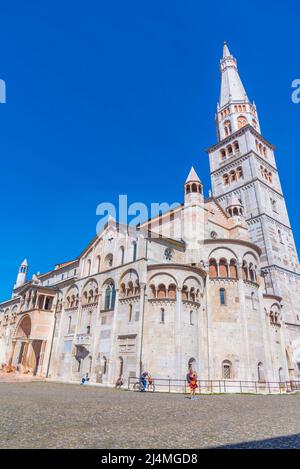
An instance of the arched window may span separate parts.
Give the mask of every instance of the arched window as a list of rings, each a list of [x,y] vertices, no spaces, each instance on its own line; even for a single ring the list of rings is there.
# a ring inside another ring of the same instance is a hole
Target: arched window
[[[210,259],[209,262],[209,274],[210,278],[216,278],[218,275],[218,270],[217,263],[215,259]]]
[[[232,260],[231,258],[229,268],[230,276],[231,278],[235,278],[236,280],[237,276],[237,267],[236,262],[233,258]]]
[[[220,157],[222,161],[226,159],[226,153],[225,149],[222,149],[220,152]]]
[[[100,272],[101,266],[101,258],[99,254],[97,257],[96,267],[97,266],[96,268],[98,273]]]
[[[257,368],[258,376],[258,380],[259,382],[263,382],[265,381],[264,370],[263,363],[261,362],[259,362]]]
[[[150,285],[150,290],[151,298],[156,298],[156,290],[155,285]]]
[[[192,358],[189,359],[188,364],[188,369],[194,371],[198,370],[197,369],[197,363],[196,359],[192,357]]]
[[[232,182],[236,181],[237,177],[236,176],[236,171],[232,170],[231,170],[229,174],[230,180]]]
[[[232,132],[232,130],[230,121],[225,121],[224,126],[225,136],[227,136],[231,134]]]
[[[226,303],[226,293],[224,288],[220,288],[219,292],[220,298],[220,305],[225,305]]]
[[[131,303],[129,306],[129,320],[131,323],[132,319],[133,307]]]
[[[233,144],[234,150],[236,153],[239,152],[239,145],[238,141],[235,141]]]
[[[184,301],[188,300],[188,289],[186,285],[184,285],[182,289],[182,300]]]
[[[135,240],[133,243],[133,262],[135,262],[137,258],[137,243]]]
[[[161,308],[160,313],[160,322],[163,323],[165,322],[165,312],[164,308]]]
[[[89,258],[87,261],[86,274],[86,276],[89,276],[91,272],[91,261]]]
[[[237,180],[243,177],[243,172],[242,167],[238,167],[236,171]]]
[[[91,334],[90,333],[91,326],[89,324],[87,327],[87,335]]]
[[[229,176],[228,174],[224,174],[222,178],[223,179],[223,183],[224,185],[228,185],[229,183]]]
[[[127,292],[127,296],[133,296],[134,292],[134,289],[132,281],[129,281],[128,284]]]
[[[278,371],[279,381],[280,383],[284,381],[283,370],[283,369],[281,366]]]
[[[282,235],[280,230],[278,230],[278,235],[280,243],[283,243]]]
[[[106,287],[105,294],[105,304],[104,308],[105,310],[109,310],[114,309],[115,304],[115,300],[116,292],[113,282]]]
[[[230,145],[227,146],[228,155],[229,157],[232,156],[233,152],[232,146]]]
[[[123,265],[124,263],[124,257],[125,251],[123,246],[121,246],[120,249],[120,264]]]
[[[223,278],[227,278],[228,276],[228,267],[226,259],[221,258],[219,264],[219,276]]]
[[[231,379],[232,377],[232,363],[228,360],[224,360],[222,363],[222,379]]]
[[[104,355],[102,360],[103,362],[102,366],[103,372],[103,374],[104,376],[107,372],[107,359]]]
[[[168,289],[168,297],[171,299],[176,299],[176,285],[172,284],[171,284]]]
[[[166,298],[166,288],[164,284],[160,284],[158,287],[157,298]]]
[[[112,254],[108,254],[105,259],[105,265],[108,269],[109,268],[113,266],[113,256]]]

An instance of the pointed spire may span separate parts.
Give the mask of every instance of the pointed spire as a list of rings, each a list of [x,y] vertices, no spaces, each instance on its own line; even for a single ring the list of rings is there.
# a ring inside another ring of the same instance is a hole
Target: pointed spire
[[[231,102],[249,102],[248,98],[238,72],[237,63],[236,59],[232,56],[229,50],[227,43],[225,41],[223,48],[223,57],[220,63],[221,75],[221,85],[220,100],[219,104],[221,108]]]
[[[21,266],[28,266],[28,263],[26,257],[20,265]]]
[[[193,166],[192,166],[190,170],[189,174],[185,182],[185,183],[192,182],[201,182]]]
[[[224,41],[223,50],[223,59],[227,57],[230,57],[231,55],[226,41]]]

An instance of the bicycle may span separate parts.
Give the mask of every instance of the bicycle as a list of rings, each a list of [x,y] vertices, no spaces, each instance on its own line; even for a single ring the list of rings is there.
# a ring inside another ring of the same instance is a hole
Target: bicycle
[[[135,391],[144,392],[155,392],[155,384],[153,379],[151,382],[152,383],[147,383],[146,389],[140,380],[136,382],[135,382],[133,386],[133,390]]]

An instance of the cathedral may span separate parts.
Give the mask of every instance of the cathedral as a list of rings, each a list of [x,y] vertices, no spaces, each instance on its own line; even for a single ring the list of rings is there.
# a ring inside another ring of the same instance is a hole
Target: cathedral
[[[273,145],[262,136],[256,105],[250,101],[240,78],[236,61],[225,42],[220,63],[221,81],[220,97],[216,114],[217,142],[207,149],[210,164],[211,186],[210,196],[204,199],[202,182],[193,167],[183,183],[183,203],[142,223],[134,231],[110,218],[104,227],[77,258],[55,266],[53,270],[27,278],[28,264],[24,259],[19,269],[11,298],[0,303],[0,365],[3,370],[35,375],[55,380],[78,382],[88,372],[91,382],[112,386],[121,375],[125,382],[146,370],[155,378],[184,379],[191,365],[201,380],[252,381],[260,383],[300,380],[300,272],[296,248],[276,165]]]

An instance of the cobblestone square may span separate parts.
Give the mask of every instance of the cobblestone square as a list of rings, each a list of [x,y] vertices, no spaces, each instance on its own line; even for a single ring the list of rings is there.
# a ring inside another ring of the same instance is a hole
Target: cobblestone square
[[[300,448],[300,394],[290,395],[201,395],[196,401],[191,401],[184,396],[177,394],[141,393],[97,387],[45,382],[31,382],[7,383],[1,382],[0,387],[0,448],[209,448],[213,447],[282,448]]]

